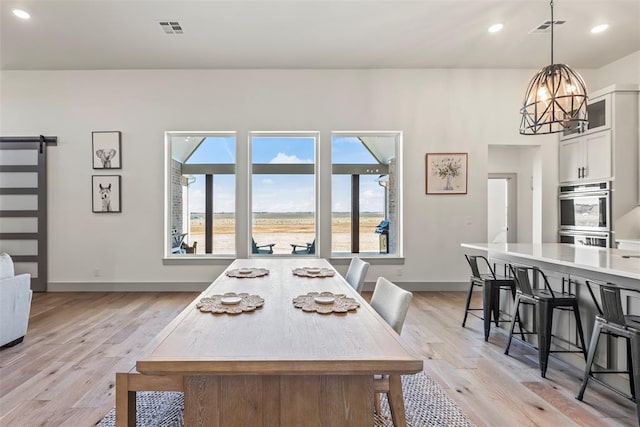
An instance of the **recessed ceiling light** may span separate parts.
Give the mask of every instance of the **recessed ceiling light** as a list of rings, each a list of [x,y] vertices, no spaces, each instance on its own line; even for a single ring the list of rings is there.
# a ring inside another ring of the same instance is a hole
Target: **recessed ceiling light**
[[[13,9],[12,11],[15,16],[21,19],[25,20],[30,19],[30,14],[27,12],[23,10],[17,9]]]
[[[591,29],[591,33],[599,33],[605,31],[610,26],[607,24],[602,24],[595,26]]]
[[[497,24],[495,24],[489,27],[488,30],[491,33],[495,33],[501,31],[503,28],[503,24],[499,23]]]

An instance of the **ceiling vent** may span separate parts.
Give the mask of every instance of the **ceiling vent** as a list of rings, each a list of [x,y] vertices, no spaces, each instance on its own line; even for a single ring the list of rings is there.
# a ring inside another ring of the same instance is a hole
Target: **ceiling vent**
[[[551,29],[551,25],[552,21],[548,20],[547,20],[542,23],[529,32],[531,34],[539,34],[550,33]],[[566,20],[555,20],[553,21],[554,29],[556,29],[560,26],[566,23]]]
[[[183,34],[183,31],[181,26],[178,21],[158,21],[163,31],[167,34]]]

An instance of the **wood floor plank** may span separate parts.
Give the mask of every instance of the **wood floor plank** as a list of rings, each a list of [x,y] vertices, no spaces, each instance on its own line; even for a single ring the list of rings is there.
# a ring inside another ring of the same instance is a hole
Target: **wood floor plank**
[[[0,351],[0,425],[14,427],[71,425],[75,427],[92,426],[115,404],[115,373],[129,371],[139,357],[149,349],[158,333],[199,294],[192,293],[34,293],[28,333],[22,344]],[[464,329],[461,325],[466,294],[462,292],[415,292],[402,335],[403,342],[425,361],[425,369],[478,426],[586,425],[635,426],[635,408],[631,402],[597,384],[590,384],[583,403],[575,400],[582,372],[556,359],[551,359],[547,379],[540,378],[536,351],[515,343],[508,357],[503,354],[507,334],[492,327],[489,343],[484,341],[482,321],[470,316]],[[479,296],[474,296],[473,303],[480,306]]]

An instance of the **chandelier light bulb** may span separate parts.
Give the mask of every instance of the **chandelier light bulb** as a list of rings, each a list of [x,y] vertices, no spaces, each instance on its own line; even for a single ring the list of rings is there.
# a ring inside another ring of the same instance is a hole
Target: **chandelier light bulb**
[[[30,19],[30,14],[27,12],[23,10],[19,9],[13,9],[12,12],[15,16],[21,19],[26,20]]]

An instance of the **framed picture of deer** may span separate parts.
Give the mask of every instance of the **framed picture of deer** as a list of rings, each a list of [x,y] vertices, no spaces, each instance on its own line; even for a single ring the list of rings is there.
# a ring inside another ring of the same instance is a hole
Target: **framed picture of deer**
[[[92,147],[93,169],[121,169],[121,131],[94,131],[92,134]]]
[[[467,194],[468,170],[467,157],[467,153],[426,153],[426,194]]]
[[[121,212],[121,175],[92,175],[92,209],[94,213],[117,213]]]

